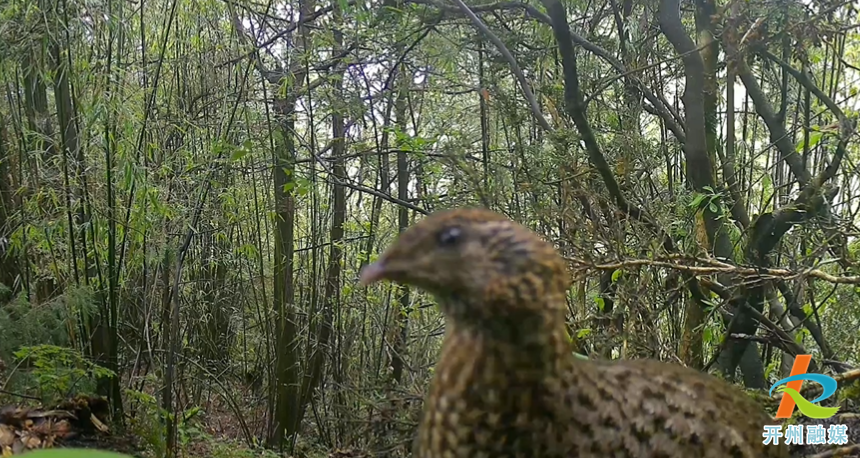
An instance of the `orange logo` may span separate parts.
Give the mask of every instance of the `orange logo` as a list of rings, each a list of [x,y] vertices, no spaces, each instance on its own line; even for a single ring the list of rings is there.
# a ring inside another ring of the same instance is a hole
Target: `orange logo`
[[[771,388],[769,394],[772,395],[773,391],[778,387],[784,394],[775,418],[790,418],[796,406],[802,414],[808,417],[821,419],[833,417],[840,407],[825,407],[814,404],[826,399],[834,394],[838,386],[837,381],[831,377],[823,374],[806,373],[811,360],[811,355],[796,355],[790,376],[775,383]],[[819,397],[811,401],[806,400],[799,392],[803,380],[810,380],[818,383],[822,386],[823,392]]]
[[[790,396],[784,394],[775,417],[777,419],[786,418],[790,418],[796,406],[795,400]],[[796,355],[790,374],[792,376],[801,375],[807,372],[811,359],[811,355]],[[803,380],[795,380],[785,383],[787,387],[799,392],[802,386]]]

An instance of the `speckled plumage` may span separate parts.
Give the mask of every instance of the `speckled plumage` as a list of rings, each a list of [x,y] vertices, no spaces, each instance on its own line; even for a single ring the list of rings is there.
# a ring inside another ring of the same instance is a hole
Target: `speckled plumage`
[[[494,212],[476,209],[460,209],[437,212],[408,229],[377,261],[361,272],[364,285],[383,279],[424,288],[436,297],[446,318],[446,337],[425,404],[414,451],[415,458],[591,457],[670,458],[788,458],[786,446],[762,445],[763,425],[775,423],[753,400],[732,386],[716,378],[682,366],[648,360],[603,362],[575,359],[564,327],[565,299],[568,277],[563,259],[551,245],[526,228]]]

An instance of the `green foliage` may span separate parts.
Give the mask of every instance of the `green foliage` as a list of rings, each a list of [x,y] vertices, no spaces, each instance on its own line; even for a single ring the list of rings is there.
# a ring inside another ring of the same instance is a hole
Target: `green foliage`
[[[766,379],[770,379],[772,374],[779,374],[779,370],[781,365],[781,358],[775,358],[770,360],[770,362],[766,365],[764,374]]]
[[[772,198],[774,191],[773,180],[769,174],[766,173],[762,175],[761,184],[762,188],[763,202],[770,202]],[[763,213],[769,206],[762,209],[761,210]]]
[[[13,297],[13,292],[11,288],[4,284],[0,282],[0,306],[4,305]]]
[[[199,422],[204,413],[203,409],[198,406],[194,406],[184,411],[177,427],[179,443],[182,445],[187,445],[195,442],[207,437],[203,430],[199,428]]]
[[[246,140],[243,144],[239,146],[231,145],[226,145],[225,150],[229,153],[231,161],[240,161],[247,156],[252,152],[253,146],[250,140]]]
[[[51,345],[39,345],[30,347],[23,347],[13,354],[21,363],[30,363],[33,368],[29,374],[32,378],[35,388],[46,403],[54,403],[69,396],[73,392],[93,392],[96,379],[116,376],[113,372],[95,364],[84,358],[77,350]]]
[[[293,176],[294,180],[286,182],[283,186],[283,189],[285,193],[292,191],[295,195],[301,196],[305,196],[315,189],[312,181],[304,177],[297,176]]]
[[[851,400],[856,402],[860,402],[860,380],[856,380],[851,383],[842,386],[838,392],[838,398],[840,402],[844,400]]]
[[[160,458],[166,456],[167,450],[167,439],[165,426],[163,420],[166,416],[166,411],[160,407],[157,399],[150,394],[135,390],[128,389],[124,393],[127,400],[130,404],[137,406],[136,414],[130,420],[130,429],[136,436],[140,438],[156,458]]]
[[[29,303],[23,295],[14,299],[0,309],[0,359],[11,360],[15,352],[22,347],[44,344],[49,345],[70,346],[69,331],[75,332],[78,315],[92,313],[96,307],[92,289],[85,287],[69,287],[63,295],[49,302],[34,306]]]
[[[848,252],[851,257],[854,258],[860,257],[860,239],[858,239],[851,241],[848,245]]]
[[[124,458],[122,457],[129,458],[131,456],[112,452],[98,450],[88,449],[56,448],[57,449],[46,449],[31,451],[25,455],[29,458]]]
[[[721,206],[719,203],[722,197],[722,193],[715,192],[710,186],[704,186],[704,193],[700,193],[698,192],[694,193],[693,198],[688,205],[691,209],[698,209],[701,207],[706,207],[713,213],[719,215],[721,214]]]
[[[799,153],[803,152],[807,143],[810,150],[816,146],[820,141],[823,135],[823,132],[816,130],[814,130],[809,133],[808,142],[801,141],[797,143],[796,148],[796,152]]]
[[[210,448],[208,456],[215,458],[276,458],[280,456],[275,452],[262,447],[248,448],[234,443],[212,442]]]
[[[155,397],[147,393],[130,389],[125,391],[125,398],[138,409],[130,421],[130,429],[137,437],[141,438],[148,449],[152,451],[155,456],[159,458],[165,456],[167,452],[166,419],[173,419],[172,415],[162,408]],[[177,436],[179,444],[183,446],[209,439],[202,429],[197,426],[203,413],[202,408],[194,406],[183,412],[177,424]]]

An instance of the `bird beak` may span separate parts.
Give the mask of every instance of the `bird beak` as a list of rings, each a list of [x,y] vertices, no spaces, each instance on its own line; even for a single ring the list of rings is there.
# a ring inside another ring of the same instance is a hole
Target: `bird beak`
[[[387,271],[384,263],[381,259],[376,262],[369,264],[362,268],[360,273],[359,284],[364,287],[374,283],[385,278]]]

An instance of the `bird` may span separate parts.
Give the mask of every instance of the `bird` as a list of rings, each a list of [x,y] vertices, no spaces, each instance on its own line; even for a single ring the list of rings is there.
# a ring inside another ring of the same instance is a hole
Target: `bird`
[[[786,444],[763,443],[764,425],[776,423],[753,399],[722,379],[680,365],[652,360],[607,361],[577,358],[566,328],[566,292],[571,283],[565,260],[553,245],[526,227],[501,214],[482,208],[454,208],[431,213],[399,234],[395,242],[359,272],[359,284],[365,286],[384,281],[415,287],[433,295],[445,319],[445,336],[425,400],[412,448],[415,458],[595,458],[599,457],[660,458],[788,458]]]

